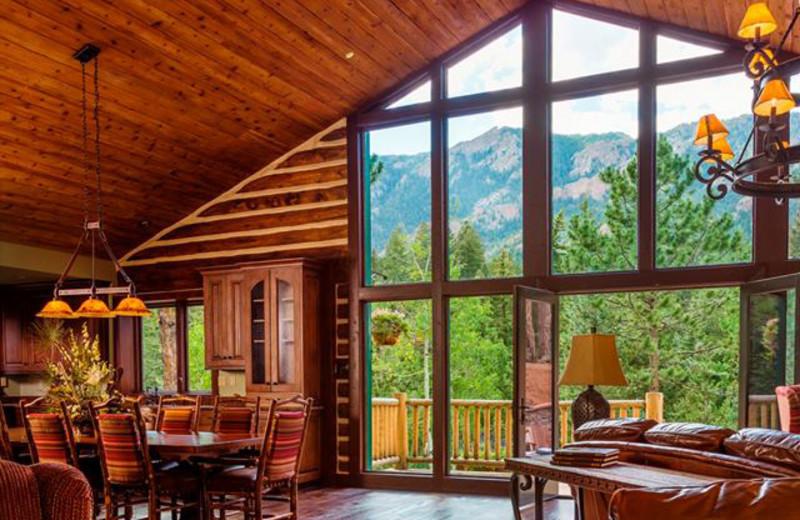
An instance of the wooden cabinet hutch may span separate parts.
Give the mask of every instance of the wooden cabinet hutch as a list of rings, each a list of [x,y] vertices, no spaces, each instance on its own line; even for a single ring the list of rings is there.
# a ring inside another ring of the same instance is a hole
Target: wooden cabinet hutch
[[[206,341],[206,369],[245,370],[247,394],[279,399],[299,394],[317,400],[312,416],[301,466],[301,481],[318,480],[321,466],[320,439],[320,412],[321,356],[319,330],[319,271],[317,265],[305,259],[275,262],[238,264],[224,268],[203,271],[204,285]]]

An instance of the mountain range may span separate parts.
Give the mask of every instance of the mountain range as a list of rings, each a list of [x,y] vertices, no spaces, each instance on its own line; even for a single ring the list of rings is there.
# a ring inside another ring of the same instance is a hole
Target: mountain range
[[[488,257],[504,246],[519,256],[521,247],[522,133],[521,128],[495,127],[474,138],[450,147],[448,161],[448,191],[451,232],[455,232],[466,219],[473,223],[483,239]],[[571,135],[553,134],[551,138],[552,190],[553,212],[563,211],[568,215],[578,211],[582,199],[587,198],[593,211],[602,212],[607,198],[607,186],[599,179],[599,173],[609,167],[621,168],[636,155],[637,140],[619,131],[599,134]],[[383,169],[372,185],[370,192],[371,230],[372,249],[381,253],[393,229],[400,225],[406,233],[413,233],[421,222],[430,222],[430,157],[427,152],[410,155],[380,155]],[[696,150],[692,143],[696,123],[684,123],[663,133],[676,152],[689,156],[694,164]],[[747,236],[751,233],[749,200],[729,195],[719,202],[716,211],[733,213],[738,225]],[[748,135],[753,120],[747,114],[723,121],[731,132],[730,141],[735,152],[739,151]],[[705,186],[697,182],[692,192],[692,197],[705,197]],[[800,121],[793,121],[792,132],[800,130]]]

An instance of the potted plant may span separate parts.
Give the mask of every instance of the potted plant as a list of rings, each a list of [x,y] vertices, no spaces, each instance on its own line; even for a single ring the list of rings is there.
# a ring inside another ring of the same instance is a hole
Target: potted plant
[[[60,336],[59,341],[53,341],[50,346],[56,353],[46,365],[46,372],[49,384],[46,396],[51,403],[65,402],[70,413],[74,425],[80,434],[89,436],[93,435],[91,419],[87,407],[88,402],[100,402],[109,399],[113,393],[114,371],[101,357],[97,336],[90,335],[85,322],[79,335],[70,330]],[[54,333],[52,338],[59,338]]]
[[[408,326],[401,313],[383,310],[377,310],[372,313],[371,318],[370,329],[373,342],[377,345],[384,346],[395,345],[399,339],[401,335],[408,331]]]

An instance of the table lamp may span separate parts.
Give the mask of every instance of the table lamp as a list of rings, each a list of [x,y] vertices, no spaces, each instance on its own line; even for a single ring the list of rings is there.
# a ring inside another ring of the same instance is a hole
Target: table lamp
[[[594,385],[624,386],[628,384],[620,364],[614,335],[598,334],[593,330],[591,334],[573,336],[572,345],[564,372],[559,382],[560,385],[588,385],[588,389],[581,393],[572,404],[572,412],[573,426],[576,429],[586,422],[610,417],[610,406],[607,400],[599,392],[594,389]]]

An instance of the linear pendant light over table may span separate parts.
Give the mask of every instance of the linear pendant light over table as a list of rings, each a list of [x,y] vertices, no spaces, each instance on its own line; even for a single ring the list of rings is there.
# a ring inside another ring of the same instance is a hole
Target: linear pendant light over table
[[[103,212],[101,192],[99,100],[99,81],[98,56],[101,49],[88,43],[75,53],[74,58],[81,63],[82,81],[82,114],[83,136],[84,168],[86,176],[83,231],[69,261],[55,285],[53,299],[47,303],[36,316],[43,318],[66,319],[73,318],[112,318],[118,316],[147,316],[151,315],[143,301],[136,296],[134,283],[121,266],[110,246],[104,231]],[[95,134],[95,156],[94,160],[95,180],[95,220],[90,220],[90,186],[91,164],[89,158],[89,135],[86,93],[86,64],[94,61],[94,103],[93,118]],[[71,270],[84,242],[91,243],[91,256],[92,274],[90,288],[64,289],[63,285]],[[97,241],[101,245],[113,263],[119,276],[125,281],[124,285],[100,288],[96,286],[95,267]],[[112,312],[99,295],[125,294],[126,296]],[[82,303],[77,311],[73,311],[69,305],[62,297],[71,295],[88,295],[87,299]]]

